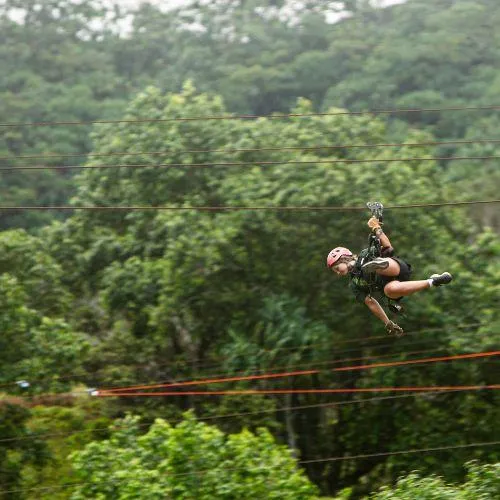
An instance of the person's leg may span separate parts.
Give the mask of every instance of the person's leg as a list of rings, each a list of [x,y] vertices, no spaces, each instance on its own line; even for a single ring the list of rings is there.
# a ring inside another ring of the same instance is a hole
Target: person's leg
[[[384,290],[384,294],[391,299],[397,299],[401,297],[412,295],[412,294],[425,289],[431,287],[429,280],[407,281],[403,282],[394,280],[385,285]]]
[[[407,296],[430,287],[446,285],[451,282],[453,278],[451,274],[446,272],[439,275],[437,274],[432,275],[429,279],[416,281],[401,281],[395,280],[391,281],[385,285],[384,290],[385,295],[391,299],[397,299],[401,297]]]

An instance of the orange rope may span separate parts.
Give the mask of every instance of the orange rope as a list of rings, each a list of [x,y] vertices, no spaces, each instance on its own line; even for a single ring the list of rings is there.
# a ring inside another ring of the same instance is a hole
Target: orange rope
[[[170,387],[178,387],[216,383],[268,379],[295,376],[317,374],[322,371],[318,369],[310,370],[296,371],[273,374],[252,375],[222,378],[202,379],[175,383],[132,386],[99,391],[107,394],[116,391],[125,391],[143,389],[165,388]],[[465,359],[490,357],[500,355],[500,351],[490,351],[486,352],[436,357],[411,360],[397,361],[364,365],[358,365],[336,368],[327,371],[335,372],[340,371],[362,370],[375,368],[397,366],[414,364],[429,363]]]
[[[360,361],[372,359],[389,358],[403,355],[407,356],[442,351],[446,351],[447,347],[439,347],[439,348],[414,351],[398,351],[390,353],[368,356],[364,356],[353,358],[342,358],[314,363],[310,362],[291,365],[277,365],[270,372],[276,372],[284,369],[293,370],[320,365],[332,365],[347,362]],[[173,365],[180,368],[185,367],[194,367],[198,372],[200,376],[211,377],[233,376],[247,374],[257,374],[265,372],[263,368],[250,371],[246,370],[234,370],[228,369],[223,372],[219,371],[215,372],[201,373],[209,369],[221,366],[221,363],[212,363],[200,364],[194,362],[174,362]],[[289,347],[277,348],[276,351],[285,350],[291,351],[296,350],[305,350],[317,346],[331,344],[323,342],[299,347]],[[66,374],[57,376],[57,381],[89,378],[88,374],[82,375]],[[37,383],[41,383],[45,381],[53,381],[54,377],[46,377],[44,378],[27,380],[31,386]],[[332,356],[349,352],[359,351],[358,347],[330,352]],[[431,341],[422,339],[421,340],[404,343],[405,347],[413,345],[426,344]],[[0,388],[4,387],[19,386],[17,380],[0,384]],[[144,368],[152,365],[140,363],[142,364],[128,364],[126,368]],[[367,337],[359,339],[359,342],[372,339],[388,338],[387,334],[382,336]],[[380,348],[391,347],[394,343],[386,343],[370,347],[378,349]],[[173,362],[155,365],[155,370],[164,367],[171,366]],[[275,362],[281,361],[286,355],[281,355],[274,358]],[[337,343],[341,344],[355,341],[355,339],[340,341]],[[137,385],[147,383],[143,381],[136,381]],[[406,335],[416,334],[417,332],[408,332]],[[191,379],[175,380],[179,382],[186,381]],[[418,333],[425,333],[427,330],[420,330]],[[439,329],[428,330],[429,331],[438,331]],[[97,378],[93,373],[92,378]]]
[[[496,390],[500,389],[500,384],[495,385],[475,386],[438,386],[416,387],[388,387],[366,388],[328,389],[283,389],[261,390],[239,390],[217,391],[157,392],[131,393],[119,393],[95,391],[92,395],[99,397],[148,397],[171,396],[183,396],[238,395],[273,394],[335,394],[358,393],[391,392],[411,392],[434,391],[458,391],[481,390]]]
[[[363,365],[352,367],[342,367],[333,369],[332,371],[343,371],[360,370],[383,367],[399,366],[403,365],[425,363],[445,361],[463,359],[480,358],[500,355],[500,351],[490,351],[488,352],[456,355],[452,356],[446,356],[411,360],[407,360],[391,362]]]
[[[313,370],[306,370],[285,372],[273,374],[269,373],[258,375],[251,375],[231,377],[194,380],[164,384],[159,384],[136,386],[122,387],[111,389],[104,389],[103,392],[125,391],[143,389],[163,388],[170,387],[176,387],[196,385],[227,382],[243,381],[248,380],[258,380],[280,378],[291,376],[296,376],[317,374],[321,370],[315,369]]]
[[[374,359],[382,357],[390,357],[400,355],[413,355],[426,352],[426,350],[412,351],[395,352],[382,355],[367,356],[356,358],[345,358],[323,362],[316,363],[316,365],[335,364],[351,361],[357,361],[365,359]],[[355,343],[363,343],[374,340],[384,339],[388,340],[391,338],[387,334],[376,336],[370,336],[334,341],[335,345]],[[314,347],[326,345],[330,345],[332,341],[326,342],[322,342],[307,344],[306,346],[280,347],[275,348],[274,351],[293,351],[307,349]],[[177,366],[186,367],[193,366],[198,370],[208,368],[220,367],[220,363],[209,363],[200,364],[193,362],[173,363]],[[448,330],[448,327],[435,327],[426,329],[414,330],[406,333],[406,336],[412,336]],[[313,363],[303,363],[291,366],[276,366],[272,372],[282,369],[294,369],[313,366]],[[57,380],[71,380],[88,377],[88,375],[63,374],[58,376]],[[335,350],[330,353],[333,355],[343,354],[349,352],[357,351],[360,348],[352,348],[348,349]],[[52,381],[53,377],[46,377],[44,378],[27,380],[32,385],[46,381]],[[468,324],[454,326],[459,329],[472,328],[482,325],[481,323],[472,323]],[[404,343],[404,347],[429,342],[423,339]],[[18,385],[17,380],[0,384],[0,388]],[[219,372],[204,375],[207,377],[220,377],[232,370],[226,370],[225,374]],[[393,342],[372,346],[378,349],[392,346]],[[134,364],[126,366],[136,368],[150,366],[149,364]],[[236,375],[245,373],[249,374],[248,371],[239,370],[231,374]],[[172,365],[171,362],[166,364],[156,365],[156,368]],[[265,370],[261,369],[253,373],[261,373]],[[436,351],[447,349],[445,347],[436,349]],[[277,356],[275,360],[281,360],[282,356]],[[137,385],[145,383],[137,381]],[[218,359],[222,360],[222,358],[213,358]]]
[[[349,361],[357,361],[365,359],[373,359],[386,356],[388,357],[400,355],[413,355],[426,352],[425,351],[411,351],[395,352],[384,355],[365,356],[358,358],[345,358],[332,361],[316,363],[318,364],[336,364]],[[390,340],[387,334],[381,335],[339,340],[335,340],[334,345],[340,345],[354,343],[364,343],[370,341],[383,339]],[[276,347],[273,351],[284,351],[288,352],[309,349],[315,347],[327,345],[331,345],[333,341],[312,343],[305,346]],[[186,367],[194,366],[198,370],[220,367],[221,363],[212,362],[199,364],[195,361],[191,362],[174,362],[175,366]],[[449,330],[449,327],[434,327],[406,332],[405,337],[413,336]],[[80,378],[88,377],[88,375],[63,374],[58,376],[57,380],[72,380]],[[312,363],[289,366],[276,366],[273,372],[285,368],[294,369],[308,367],[312,366]],[[336,355],[356,351],[360,348],[356,348],[337,350],[332,351],[330,355]],[[481,325],[481,322],[462,325],[458,325],[454,327],[460,329],[473,328]],[[27,381],[32,385],[36,383],[53,380],[52,376]],[[423,339],[404,343],[404,347],[429,342]],[[18,385],[16,380],[0,384],[0,388]],[[372,346],[376,349],[390,347],[394,342]],[[149,366],[151,364],[129,364],[127,367],[139,368]],[[219,372],[204,375],[207,377],[218,377],[224,375]],[[155,365],[155,369],[171,365],[171,362],[159,365]],[[232,375],[247,373],[241,370],[235,371]],[[277,361],[286,356],[279,355],[274,359]],[[222,358],[217,357],[213,359],[222,361]],[[259,369],[256,373],[262,372],[265,370]],[[444,347],[435,351],[447,349]],[[143,384],[144,382],[138,382],[136,384]],[[270,349],[265,349],[265,351],[270,351]],[[226,370],[226,376],[228,371],[232,370]]]
[[[268,372],[266,373],[275,373],[282,369],[295,370],[300,368],[304,369],[314,366],[336,365],[347,362],[359,361],[363,361],[371,359],[390,358],[403,355],[409,356],[411,355],[435,353],[441,351],[445,351],[447,348],[438,348],[434,349],[428,349],[416,351],[398,352],[382,355],[366,356],[351,358],[343,358],[343,359],[314,362],[302,363],[294,365],[277,366]],[[245,375],[263,374],[264,369],[257,369],[252,371],[244,370],[234,371],[230,376]],[[215,378],[216,377],[229,376],[231,371],[229,370],[222,373],[217,373],[207,374],[207,377]],[[113,386],[105,390],[107,391],[118,390],[122,390],[122,386]],[[174,382],[164,382],[165,384],[181,382],[187,382],[193,379],[179,380],[174,380]],[[144,382],[138,382],[137,385],[146,383]]]

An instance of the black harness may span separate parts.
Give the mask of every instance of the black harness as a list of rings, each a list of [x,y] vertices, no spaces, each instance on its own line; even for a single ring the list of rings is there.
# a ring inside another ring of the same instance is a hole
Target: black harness
[[[362,280],[367,283],[370,297],[375,292],[381,292],[388,306],[391,311],[398,314],[402,312],[403,308],[399,303],[403,298],[391,299],[384,294],[384,288],[385,284],[381,280],[377,280],[377,273],[363,273],[362,266],[368,262],[382,256],[382,248],[380,240],[378,236],[372,232],[369,237],[367,248],[361,251],[356,262],[354,267],[351,272],[353,282]],[[373,216],[377,218],[381,223],[383,218],[383,205],[379,202],[370,202],[366,204]],[[387,257],[392,255],[392,247],[391,254],[383,256]]]

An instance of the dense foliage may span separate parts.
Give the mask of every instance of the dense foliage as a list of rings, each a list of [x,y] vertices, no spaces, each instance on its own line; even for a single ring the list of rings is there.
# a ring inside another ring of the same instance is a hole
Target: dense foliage
[[[310,99],[316,111],[335,106],[355,110],[405,108],[436,108],[498,105],[500,86],[498,29],[500,6],[496,0],[413,0],[385,9],[372,8],[368,0],[337,2],[290,2],[286,0],[187,2],[185,7],[165,11],[148,3],[132,14],[101,0],[74,2],[67,0],[3,0],[0,4],[0,123],[63,121],[83,121],[118,117],[127,101],[151,83],[166,91],[179,91],[186,79],[193,79],[200,91],[212,91],[223,97],[229,111],[266,115],[275,111],[288,112],[299,96]],[[0,141],[1,163],[7,166],[79,165],[92,147],[89,135],[89,126],[5,127]],[[496,139],[498,116],[497,110],[472,110],[393,114],[387,139],[395,142],[405,136],[407,125],[424,128],[440,139]],[[72,171],[43,171],[2,174],[3,203],[7,205],[62,204],[74,191]],[[443,162],[448,166],[446,178],[471,194],[493,197],[499,180],[496,159],[482,162],[479,176],[474,169],[480,162]],[[490,143],[444,145],[432,151],[438,156],[498,156],[498,146]],[[1,213],[1,227],[34,227],[52,218],[47,212]],[[483,222],[500,227],[497,213],[486,207],[476,213]],[[75,155],[67,158],[18,159],[13,156],[52,153]],[[342,21],[332,24],[336,10],[348,16]],[[420,156],[420,149],[412,149],[408,154]]]
[[[355,395],[288,394],[281,396],[89,398],[88,389],[227,375],[321,368],[321,373],[292,378],[212,385],[216,389],[295,389],[398,386],[485,385],[498,383],[496,358],[332,373],[331,367],[498,349],[500,336],[498,211],[473,211],[452,207],[386,211],[385,228],[398,252],[413,264],[417,280],[447,269],[456,277],[451,287],[429,290],[406,300],[406,314],[398,320],[410,334],[400,339],[384,337],[383,325],[347,293],[346,283],[325,271],[324,256],[337,243],[359,250],[366,244],[368,213],[285,209],[289,207],[356,206],[377,198],[388,205],[446,202],[493,195],[499,190],[494,163],[441,163],[435,154],[493,155],[496,147],[480,143],[438,151],[429,145],[416,150],[411,144],[445,138],[494,137],[495,112],[399,116],[400,120],[337,113],[342,105],[351,109],[434,105],[398,79],[413,75],[428,92],[439,87],[444,97],[437,105],[490,104],[483,92],[495,72],[495,47],[482,52],[484,74],[468,70],[469,95],[454,90],[461,67],[476,68],[479,51],[460,51],[462,30],[484,45],[498,35],[484,28],[500,14],[498,6],[464,0],[427,2],[416,0],[384,10],[372,9],[367,2],[348,2],[352,15],[335,25],[324,22],[327,1],[289,11],[278,1],[258,10],[254,2],[212,2],[165,14],[148,5],[139,10],[126,37],[115,28],[125,14],[90,2],[4,0],[1,10],[2,122],[221,116],[234,111],[266,114],[275,111],[308,114],[322,108],[332,114],[314,117],[103,124],[87,127],[7,127],[0,146],[5,166],[29,162],[12,156],[55,152],[79,155],[91,151],[86,166],[78,175],[25,171],[1,175],[2,204],[70,203],[74,206],[163,206],[171,209],[108,211],[77,210],[58,221],[47,212],[2,213],[0,245],[0,384],[7,395],[0,403],[7,425],[0,425],[0,498],[140,498],[137,488],[151,488],[151,498],[210,498],[258,498],[266,487],[279,499],[301,488],[305,499],[321,494],[358,498],[386,485],[374,498],[410,498],[413,491],[494,498],[499,470],[500,455],[498,445],[337,461],[323,459],[498,441],[500,410],[498,391]],[[259,461],[280,468],[276,476],[262,470],[254,477],[232,474],[224,464],[237,461],[247,468]],[[456,48],[456,58],[443,68],[430,33],[437,35],[439,47]],[[202,481],[194,480],[184,452],[188,442],[192,461],[211,471]],[[310,148],[338,144],[377,144],[397,141],[403,144],[393,148]],[[37,165],[75,164],[85,158],[30,160]],[[14,7],[25,11],[24,23],[12,20]],[[272,207],[264,210],[227,210],[236,206]],[[120,420],[110,432],[108,423],[131,412],[136,416]],[[457,41],[452,27],[461,20],[461,33]],[[464,463],[476,458],[466,479]],[[174,469],[178,481],[162,473]]]
[[[422,478],[417,474],[413,473],[399,480],[395,488],[385,487],[378,493],[369,497],[374,500],[413,500],[416,498],[423,500],[441,499],[460,500],[470,500],[495,498],[500,490],[500,475],[499,464],[480,466],[472,461],[467,466],[468,472],[466,480],[463,485],[453,485],[447,484],[442,478],[434,476]]]
[[[129,418],[124,421],[110,439],[99,443],[92,443],[74,457],[75,467],[82,480],[82,484],[72,496],[74,500],[99,497],[120,499],[135,498],[163,499],[168,498],[209,500],[214,498],[223,499],[249,499],[260,498],[294,500],[307,500],[316,496],[316,489],[304,476],[303,471],[298,470],[291,450],[284,446],[278,446],[268,431],[261,429],[255,434],[246,430],[226,437],[217,427],[197,422],[188,414],[183,422],[174,428],[160,418],[151,426],[147,434],[141,435],[136,419]]]

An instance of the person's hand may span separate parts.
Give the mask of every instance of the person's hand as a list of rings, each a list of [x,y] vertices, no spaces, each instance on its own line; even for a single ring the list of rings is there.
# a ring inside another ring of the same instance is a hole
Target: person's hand
[[[373,231],[375,231],[379,229],[381,229],[381,224],[377,218],[375,217],[371,217],[368,222],[367,224],[369,228]]]
[[[394,336],[400,337],[404,335],[404,332],[402,328],[398,325],[392,321],[388,321],[385,326],[386,327],[386,331],[391,335],[396,335]]]

